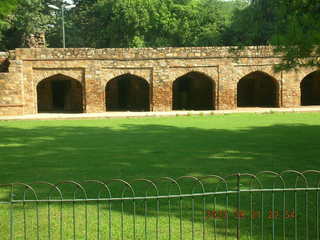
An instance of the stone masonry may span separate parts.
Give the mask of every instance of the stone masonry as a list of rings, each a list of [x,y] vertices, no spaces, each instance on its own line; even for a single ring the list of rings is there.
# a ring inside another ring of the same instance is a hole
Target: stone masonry
[[[274,73],[273,66],[280,61],[279,56],[275,56],[271,47],[247,47],[235,55],[226,47],[191,47],[189,48],[154,48],[132,49],[92,49],[84,48],[74,49],[70,48],[64,49],[36,48],[11,50],[7,53],[0,53],[0,115],[18,115],[38,113],[38,107],[43,105],[37,102],[46,98],[46,92],[39,92],[46,84],[38,85],[43,80],[52,81],[52,89],[59,88],[62,83],[54,83],[55,79],[62,78],[64,82],[77,81],[65,86],[64,93],[76,89],[72,96],[77,96],[77,101],[83,112],[92,113],[104,112],[108,110],[106,102],[107,89],[116,89],[121,88],[121,84],[106,88],[109,82],[122,76],[135,76],[146,81],[148,85],[147,91],[148,105],[148,111],[171,111],[173,106],[173,82],[177,79],[190,73],[194,73],[204,77],[212,81],[211,89],[214,109],[237,109],[237,92],[238,82],[246,76],[254,76],[261,73],[266,78],[272,79],[276,87],[275,96],[276,106],[283,107],[296,107],[301,105],[301,90],[300,83],[306,76],[319,70],[315,68],[307,68],[296,71]],[[191,79],[192,86],[202,87]],[[47,97],[54,91],[60,94],[57,90],[49,90]],[[140,89],[138,85],[131,84],[132,88]],[[59,107],[59,99],[53,99],[56,103]],[[119,99],[124,96],[114,93]],[[141,102],[142,98],[133,101]],[[131,90],[130,95],[134,95]]]

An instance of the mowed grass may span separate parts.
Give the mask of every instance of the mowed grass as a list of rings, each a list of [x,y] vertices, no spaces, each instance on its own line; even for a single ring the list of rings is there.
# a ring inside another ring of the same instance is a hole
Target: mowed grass
[[[166,176],[175,177],[187,175],[202,176],[213,174],[223,176],[239,172],[255,173],[266,170],[279,172],[290,168],[301,171],[309,169],[319,169],[319,159],[320,113],[278,113],[276,114],[244,114],[209,116],[196,116],[164,118],[149,118],[37,121],[0,121],[0,183],[48,181],[54,183],[66,180],[81,181],[91,179],[107,180],[113,178],[121,178],[129,181],[136,178],[144,178],[155,179]],[[191,209],[191,202],[185,200],[183,217],[184,239],[192,238],[191,213],[185,209]],[[195,239],[202,239],[202,199],[195,201]],[[206,223],[207,233],[211,236],[223,236],[223,219],[208,219]],[[168,239],[167,201],[161,204],[160,213],[161,239]],[[115,204],[111,215],[116,219],[113,223],[113,239],[121,239],[121,228],[119,220],[121,216],[121,206]],[[124,209],[125,219],[124,239],[132,238],[132,207],[128,203]],[[95,205],[89,206],[90,211],[89,222],[89,239],[96,239],[97,214]],[[137,229],[138,239],[144,239],[144,204],[136,203],[141,205],[137,210]],[[150,239],[155,239],[154,231],[155,221],[155,203],[150,203],[153,207],[149,207],[148,228]],[[84,239],[84,209],[78,211],[77,239]],[[16,216],[20,222],[16,228],[15,239],[23,239],[23,214],[17,210]],[[73,232],[69,225],[73,220],[71,215],[63,220],[68,240]],[[9,227],[5,221],[0,221],[0,234],[9,238]],[[172,222],[179,226],[178,200],[171,205],[178,211],[173,211]],[[234,206],[227,209],[224,200],[220,198],[217,202],[217,209],[226,209],[232,213]],[[108,222],[101,223],[101,236],[108,236]],[[39,213],[45,220],[40,222],[45,226],[47,222],[47,209],[45,205]],[[101,218],[105,220],[108,216],[108,205],[101,206]],[[59,222],[52,221],[52,225],[58,224],[51,234],[58,239],[59,233]],[[52,215],[58,221],[59,207],[52,206]],[[35,225],[30,222],[27,229],[30,239],[34,236],[31,230]],[[36,213],[29,209],[28,217],[34,221]],[[177,239],[178,228],[173,227],[173,239]],[[265,229],[271,229],[271,221],[265,220]],[[142,184],[135,187],[137,193],[146,187]],[[212,210],[213,200],[206,206],[206,210]],[[270,208],[270,201],[264,205],[266,213]],[[41,230],[41,236],[46,239],[47,230]],[[243,209],[248,211],[249,207],[244,200]],[[3,191],[2,200],[7,198],[7,191]],[[259,229],[252,234],[259,239]],[[7,211],[2,211],[4,218],[9,216]],[[234,232],[231,227],[230,238],[234,237]],[[219,224],[213,227],[216,220]],[[248,221],[244,226],[250,226]],[[70,210],[70,206],[63,207]],[[119,186],[115,186],[118,192]]]
[[[305,170],[319,167],[319,161],[320,113],[294,113],[289,114],[247,114],[192,117],[123,119],[88,120],[30,121],[0,121],[0,153],[1,183],[7,183],[20,181],[25,182],[44,180],[56,182],[60,180],[71,179],[77,180],[92,179],[106,180],[115,177],[129,179],[140,177],[149,177],[216,174],[223,175],[238,172],[249,172],[253,173],[263,170],[272,170],[279,171],[287,169]]]

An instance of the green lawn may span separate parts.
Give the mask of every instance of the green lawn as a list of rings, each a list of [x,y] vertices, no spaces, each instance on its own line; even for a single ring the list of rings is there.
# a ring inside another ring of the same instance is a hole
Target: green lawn
[[[188,117],[84,120],[34,121],[0,121],[0,183],[47,181],[56,183],[62,180],[76,180],[97,179],[105,181],[112,178],[121,178],[129,180],[142,177],[153,179],[166,176],[176,177],[186,175],[203,176],[213,174],[224,176],[232,173],[243,172],[256,173],[263,170],[281,171],[287,169],[305,170],[310,169],[319,169],[319,157],[320,113],[281,113],[277,114],[244,114]],[[196,239],[201,239],[201,200],[196,200],[195,232]],[[143,240],[144,229],[143,204],[137,208],[137,231]],[[185,235],[184,239],[191,239],[190,215],[186,210],[183,219]],[[166,230],[167,218],[167,202],[160,206],[160,225]],[[97,239],[94,234],[97,215],[92,209],[90,219],[90,239]],[[2,230],[4,236],[8,236],[9,228],[4,221],[0,221],[0,235]],[[119,220],[114,228],[114,239],[121,239],[119,235]],[[22,224],[18,225],[15,239],[22,239]],[[155,223],[154,213],[151,208],[149,223],[150,230]],[[113,208],[113,217],[120,217],[120,205]],[[129,205],[124,211],[129,222],[131,218],[131,209]],[[215,219],[210,219],[206,227],[211,231]],[[47,209],[44,205],[40,216],[46,219]],[[222,221],[218,224],[216,234],[221,236]],[[177,211],[173,214],[172,222],[177,222],[179,218]],[[101,206],[101,214],[108,215],[106,206]],[[131,227],[130,230],[125,230],[125,239],[130,238]],[[224,201],[220,199],[219,210],[224,208]],[[137,187],[137,193],[145,188],[142,184]],[[28,216],[33,219],[34,212],[29,209]],[[2,199],[6,198],[7,191],[2,190]],[[22,213],[17,210],[16,216],[22,219]],[[183,206],[190,207],[191,201],[186,201]],[[266,229],[271,229],[270,220],[267,224]],[[172,202],[173,208],[177,207],[178,202]],[[162,239],[167,239],[167,233],[163,233]],[[271,203],[267,203],[265,209],[266,212]],[[40,233],[45,238],[46,230]],[[84,224],[81,217],[78,224]],[[150,233],[151,239],[155,238],[154,234]],[[205,209],[212,209],[212,204]],[[4,217],[9,213],[4,210]],[[107,235],[107,228],[102,235]],[[249,206],[242,207],[247,211]],[[79,216],[85,213],[81,210]],[[172,232],[178,231],[175,227]],[[59,230],[55,229],[53,235]],[[81,235],[76,238],[83,239]],[[230,205],[229,212],[233,209]],[[58,212],[52,214],[57,216]]]

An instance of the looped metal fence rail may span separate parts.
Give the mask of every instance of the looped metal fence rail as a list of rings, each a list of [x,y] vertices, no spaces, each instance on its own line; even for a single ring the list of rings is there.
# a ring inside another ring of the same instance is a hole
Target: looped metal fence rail
[[[239,173],[223,177],[215,175],[203,176],[184,176],[177,178],[165,177],[153,180],[147,179],[136,179],[132,181],[128,181],[121,179],[112,179],[107,181],[89,180],[81,182],[71,181],[65,181],[54,184],[47,182],[37,182],[29,184],[21,183],[4,184],[0,186],[0,239],[110,239],[157,239],[255,239],[320,239],[319,226],[319,209],[320,171],[312,170],[302,172],[288,170],[280,173],[269,171],[264,171],[257,174]]]

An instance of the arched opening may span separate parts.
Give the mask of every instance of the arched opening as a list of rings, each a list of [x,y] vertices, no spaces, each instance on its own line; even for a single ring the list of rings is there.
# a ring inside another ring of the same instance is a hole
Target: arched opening
[[[301,104],[302,106],[313,105],[320,105],[320,71],[316,71],[312,73],[311,73],[304,78],[301,82],[300,86],[301,90]]]
[[[258,72],[253,72],[240,79],[237,85],[237,107],[276,107],[279,105],[278,102],[279,97],[278,96],[278,84],[276,80],[269,75],[265,73],[257,71]]]
[[[38,112],[83,112],[82,86],[80,82],[72,78],[60,74],[50,77],[45,79],[38,83],[37,88],[37,94]]]
[[[173,103],[172,110],[211,110],[215,109],[214,102],[215,96],[215,85],[213,80],[209,77],[201,73],[197,72],[191,72],[180,77],[173,82]]]
[[[110,80],[106,86],[106,107],[107,111],[150,111],[149,87],[149,83],[144,79],[140,77],[133,75],[129,74],[125,74]]]
[[[9,72],[9,68],[10,64],[9,60],[7,59],[4,60],[0,59],[0,72]]]

